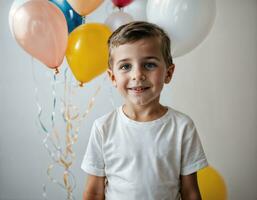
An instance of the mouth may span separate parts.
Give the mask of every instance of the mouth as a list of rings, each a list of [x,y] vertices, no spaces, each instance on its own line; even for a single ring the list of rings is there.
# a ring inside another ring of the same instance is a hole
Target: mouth
[[[135,86],[137,87],[132,87],[127,89],[130,90],[134,92],[139,92],[137,93],[142,92],[150,88],[151,87],[139,86]]]

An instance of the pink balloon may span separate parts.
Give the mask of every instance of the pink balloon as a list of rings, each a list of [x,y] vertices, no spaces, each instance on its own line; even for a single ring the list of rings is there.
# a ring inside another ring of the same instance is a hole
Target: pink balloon
[[[124,7],[131,3],[133,0],[112,0],[113,4],[120,8],[123,7]]]
[[[67,46],[68,36],[68,30],[66,20],[63,14],[60,9],[50,2],[46,1],[40,1],[36,0],[34,1],[29,1],[20,6],[16,12],[13,17],[13,30],[15,38],[21,47],[30,54],[42,62],[50,68],[56,68],[60,66],[64,58]]]

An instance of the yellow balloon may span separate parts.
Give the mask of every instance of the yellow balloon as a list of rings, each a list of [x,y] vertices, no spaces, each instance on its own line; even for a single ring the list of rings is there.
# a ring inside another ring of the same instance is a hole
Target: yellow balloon
[[[83,16],[84,16],[90,13],[98,7],[103,1],[104,0],[67,0],[68,2],[76,12]]]
[[[98,23],[87,23],[89,24],[84,24],[78,27],[71,32],[68,39],[68,45],[66,55],[67,60],[72,72],[77,80],[82,84],[88,82],[104,72],[108,66],[108,48],[107,43],[108,39],[111,34],[111,31],[106,25]]]
[[[227,191],[225,183],[222,177],[213,167],[209,166],[201,170],[197,173],[198,183],[200,190],[202,198],[202,200],[227,200]]]

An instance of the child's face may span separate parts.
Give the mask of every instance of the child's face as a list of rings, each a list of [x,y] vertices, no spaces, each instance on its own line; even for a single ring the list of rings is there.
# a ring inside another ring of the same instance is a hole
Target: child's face
[[[166,66],[166,65],[161,52],[160,42],[158,38],[147,38],[131,43],[124,44],[112,49],[112,69],[109,69],[108,72],[114,86],[115,86],[125,99],[127,103],[129,103],[132,105],[147,105],[151,104],[155,105],[159,104],[159,99],[164,83],[169,83],[171,79],[174,68],[174,65],[170,66]]]

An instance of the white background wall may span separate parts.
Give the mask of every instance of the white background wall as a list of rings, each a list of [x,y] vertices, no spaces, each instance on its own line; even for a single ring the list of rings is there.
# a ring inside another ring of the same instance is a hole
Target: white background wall
[[[256,184],[257,176],[257,31],[257,0],[217,0],[217,14],[215,23],[211,32],[201,45],[185,56],[175,59],[176,69],[173,82],[165,88],[163,95],[162,102],[190,115],[196,124],[209,161],[223,176],[226,182],[230,200],[257,200]],[[46,169],[51,160],[42,144],[43,137],[35,123],[37,116],[37,109],[34,90],[36,86],[33,77],[32,69],[34,69],[39,91],[44,94],[40,100],[44,108],[44,112],[50,116],[51,109],[47,109],[52,102],[51,90],[49,78],[50,71],[38,62],[31,63],[31,57],[20,48],[10,34],[8,24],[8,12],[12,2],[8,0],[0,0],[0,120],[0,200],[33,200],[42,199],[42,184],[46,184],[49,199],[64,199],[64,190],[49,182],[46,176]],[[75,191],[76,199],[81,199],[82,190],[84,185],[85,175],[79,167],[86,147],[90,128],[94,119],[112,109],[112,99],[115,105],[119,105],[121,100],[112,88],[108,81],[105,81],[101,91],[97,97],[94,109],[82,124],[79,140],[74,149],[77,156],[73,167],[73,171],[77,179],[77,187]],[[103,77],[99,77],[72,96],[84,108],[89,98],[93,94],[95,87],[102,82]],[[91,17],[91,21],[103,21],[106,16],[106,6],[102,5]]]

